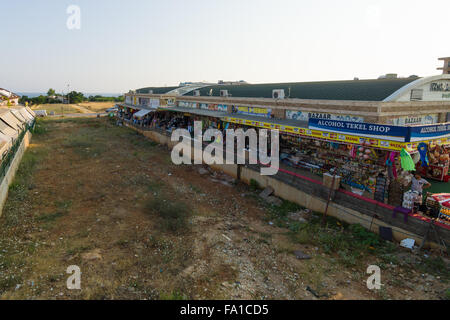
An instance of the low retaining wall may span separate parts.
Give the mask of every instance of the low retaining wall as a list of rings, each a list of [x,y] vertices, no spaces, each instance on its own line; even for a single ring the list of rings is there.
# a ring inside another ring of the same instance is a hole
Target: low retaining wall
[[[379,207],[369,211],[368,204],[360,203],[357,211],[353,206],[347,206],[340,192],[336,192],[336,195],[330,203],[326,214],[351,224],[358,223],[373,232],[379,233],[379,226],[388,227],[392,228],[393,238],[398,242],[406,238],[413,238],[420,244],[428,226],[427,224],[410,218],[408,222],[408,229],[413,229],[420,232],[413,232],[405,229],[406,225],[403,222],[403,215],[398,215],[394,218],[391,212]],[[302,181],[298,179],[294,179],[296,186],[292,185],[276,176],[261,176],[256,168],[252,168],[248,166],[241,168],[240,176],[242,181],[249,184],[251,180],[257,181],[261,187],[265,187],[269,186],[273,188],[275,195],[286,200],[296,203],[309,209],[324,214],[328,195],[328,189],[318,184],[315,185],[308,181]],[[374,212],[379,218],[372,219]],[[391,221],[387,221],[391,217]],[[445,232],[444,229],[441,233]]]
[[[393,212],[386,206],[381,206],[358,198],[341,191],[337,191],[327,210],[327,214],[347,223],[354,224],[358,223],[373,232],[379,233],[379,226],[391,227],[394,240],[400,241],[406,238],[413,238],[419,246],[429,226],[428,222],[408,216],[408,221],[404,223],[404,216],[400,214],[393,216]],[[248,184],[253,180],[257,181],[261,187],[271,186],[274,190],[275,195],[281,198],[298,204],[311,210],[321,213],[325,212],[329,189],[325,187],[319,182],[299,178],[282,171],[274,176],[264,176],[260,174],[260,167],[256,165],[212,164],[211,168],[221,171]],[[126,124],[126,126],[141,133],[154,141],[167,146],[171,149],[179,142],[172,142],[169,136],[155,131],[141,130]],[[440,236],[446,243],[450,243],[450,230],[436,226]],[[439,242],[434,233],[430,232],[426,247],[437,247]],[[192,158],[194,153],[192,149]]]
[[[2,214],[4,205],[6,201],[10,184],[13,182],[15,175],[19,167],[22,158],[30,142],[32,134],[28,130],[24,135],[23,139],[15,154],[13,159],[6,172],[0,184],[0,217]]]

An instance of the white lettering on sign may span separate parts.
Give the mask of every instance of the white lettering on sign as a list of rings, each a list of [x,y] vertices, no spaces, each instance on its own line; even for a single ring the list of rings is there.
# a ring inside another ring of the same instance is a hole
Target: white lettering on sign
[[[450,130],[450,124],[448,125],[443,125],[437,126],[425,127],[421,129],[420,133],[431,133],[444,132],[448,130]]]
[[[359,122],[364,122],[364,118],[356,116],[324,113],[308,112],[290,110],[286,110],[286,118],[296,120],[303,121],[307,121],[310,119],[315,119],[334,120],[338,121]]]
[[[368,125],[364,123],[349,123],[319,120],[318,123],[319,126],[324,126],[340,128],[344,128],[352,130],[368,131],[375,132],[383,133],[388,134],[391,130],[392,129],[388,126],[378,125]]]

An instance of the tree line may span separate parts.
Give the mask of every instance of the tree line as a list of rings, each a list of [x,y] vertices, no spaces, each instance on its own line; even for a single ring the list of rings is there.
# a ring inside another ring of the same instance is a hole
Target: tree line
[[[124,102],[124,96],[112,97],[107,97],[99,95],[92,96],[86,97],[82,92],[72,91],[65,95],[57,94],[54,89],[50,88],[47,93],[47,95],[40,95],[36,97],[31,98],[27,96],[23,96],[18,100],[22,104],[34,105],[47,104],[51,104],[62,103],[75,104],[83,102]]]

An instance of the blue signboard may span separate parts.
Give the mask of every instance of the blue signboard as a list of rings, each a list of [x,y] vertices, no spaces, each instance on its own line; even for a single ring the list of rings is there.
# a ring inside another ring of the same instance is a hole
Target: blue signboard
[[[370,137],[395,141],[406,142],[409,135],[409,127],[367,123],[358,123],[345,121],[316,119],[311,118],[308,125],[309,129],[323,130],[332,132],[352,134],[357,136]]]
[[[436,139],[441,138],[446,136],[450,136],[450,123],[444,123],[440,124],[428,125],[422,126],[418,126],[410,127],[410,142],[425,140],[430,139]]]

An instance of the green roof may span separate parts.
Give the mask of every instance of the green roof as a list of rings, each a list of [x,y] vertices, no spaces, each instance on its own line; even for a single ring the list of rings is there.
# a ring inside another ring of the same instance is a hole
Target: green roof
[[[417,80],[417,78],[400,78],[396,79],[357,80],[343,81],[308,82],[294,83],[251,84],[235,85],[220,85],[207,87],[199,90],[201,96],[209,95],[211,88],[213,96],[220,96],[220,90],[228,90],[228,94],[234,97],[272,98],[272,90],[277,89],[284,89],[286,97],[302,99],[333,100],[383,101],[383,100],[402,87],[413,81]],[[193,95],[192,92],[187,95]]]
[[[223,85],[215,85],[209,86],[199,89],[201,96],[208,96],[212,91],[212,96],[220,96],[220,90],[228,90],[228,94],[232,97],[267,98],[272,98],[272,90],[277,89],[284,89],[286,98],[310,99],[325,100],[346,100],[369,101],[382,101],[399,89],[413,81],[418,80],[417,76],[407,78],[362,80],[329,81],[311,82],[279,83],[257,84]],[[163,94],[179,87],[166,87],[164,88],[149,88],[138,89],[137,92],[142,93],[148,93],[149,89],[153,90],[154,94]],[[184,95],[193,96],[193,90]]]
[[[168,92],[178,88],[178,86],[175,86],[171,87],[151,87],[141,88],[136,90],[136,93],[141,94],[149,94],[151,89],[153,92],[153,94],[164,94]]]

